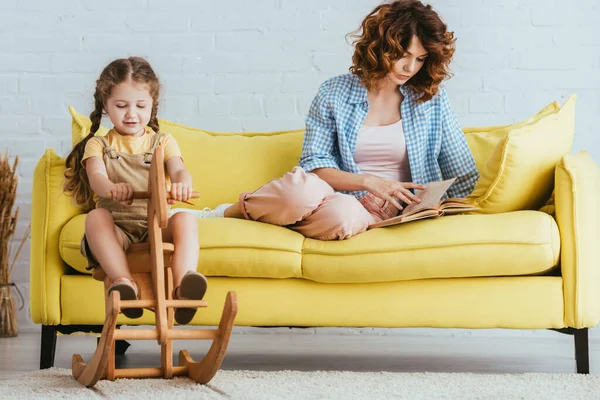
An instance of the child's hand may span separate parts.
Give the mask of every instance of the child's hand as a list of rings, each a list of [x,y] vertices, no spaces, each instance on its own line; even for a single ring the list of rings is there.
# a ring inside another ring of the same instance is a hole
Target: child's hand
[[[167,200],[169,204],[174,204],[179,201],[183,202],[187,202],[191,198],[193,190],[191,183],[172,183],[170,192],[171,194],[171,199]]]
[[[131,205],[133,201],[133,191],[134,193],[133,186],[129,183],[116,183],[111,187],[110,192],[112,196],[112,200],[118,202],[129,205]]]

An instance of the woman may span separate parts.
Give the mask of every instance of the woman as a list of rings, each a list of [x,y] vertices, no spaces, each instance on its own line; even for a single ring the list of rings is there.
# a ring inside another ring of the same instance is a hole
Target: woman
[[[449,75],[448,67],[454,52],[454,36],[431,7],[415,0],[399,0],[375,8],[364,20],[354,42],[355,49],[350,73],[332,78],[322,84],[310,107],[299,166],[279,179],[272,181],[251,193],[242,193],[237,204],[218,206],[215,210],[194,212],[199,216],[244,218],[288,227],[308,237],[323,240],[346,239],[366,230],[369,225],[397,215],[402,208],[417,200],[412,191],[429,182],[457,177],[449,192],[452,197],[465,197],[471,192],[478,178],[476,166],[455,115],[450,107],[447,94],[439,85]]]

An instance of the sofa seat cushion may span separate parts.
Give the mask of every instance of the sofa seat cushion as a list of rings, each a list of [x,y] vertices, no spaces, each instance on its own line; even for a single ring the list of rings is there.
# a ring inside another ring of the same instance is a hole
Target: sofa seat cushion
[[[554,219],[545,213],[534,211],[519,211],[502,214],[476,215],[460,215],[413,222],[369,231],[344,241],[321,241],[309,239],[287,228],[251,221],[232,219],[199,219],[200,259],[197,270],[208,276],[275,278],[303,278],[319,282],[334,283],[382,282],[434,278],[533,275],[546,272],[558,264],[560,245],[559,232]],[[63,227],[60,239],[60,252],[63,260],[79,272],[88,273],[85,260],[79,251],[80,240],[83,234],[85,215],[77,215]]]
[[[306,239],[303,250],[303,277],[317,282],[332,283],[385,282],[417,279],[532,275],[545,273],[558,264],[560,247],[559,231],[555,220],[547,214],[537,211],[518,211],[509,213],[480,215],[458,215],[418,221],[371,230],[344,241],[322,241]]]
[[[302,278],[301,263],[302,244],[305,239],[302,235],[286,228],[252,221],[233,219],[198,219],[200,249],[200,256],[198,271],[207,276],[278,278]],[[84,232],[85,215],[81,214],[71,219],[62,229],[59,246],[62,260],[79,272],[92,274],[85,270],[86,260],[80,253],[80,242]]]

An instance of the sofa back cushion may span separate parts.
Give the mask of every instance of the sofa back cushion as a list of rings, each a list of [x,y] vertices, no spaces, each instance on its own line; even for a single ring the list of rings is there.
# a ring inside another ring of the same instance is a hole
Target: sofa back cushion
[[[553,190],[553,168],[560,157],[569,152],[573,137],[574,106],[575,98],[573,95],[561,109],[555,101],[527,120],[512,125],[470,128],[464,128],[467,142],[473,154],[481,177],[470,199],[488,213],[540,208]],[[201,198],[195,201],[195,208],[209,207],[237,201],[240,193],[254,190],[273,179],[280,177],[297,165],[301,153],[303,130],[255,133],[216,133],[159,119],[161,131],[171,134],[177,140],[188,168],[194,178],[194,187],[201,192]],[[72,117],[72,143],[77,143],[88,134],[91,124],[89,118],[79,114],[74,108],[68,107]],[[96,135],[105,135],[108,129],[101,126]],[[179,203],[177,207],[192,207]]]
[[[521,122],[513,124],[501,126],[479,127],[468,127],[463,129],[467,143],[474,156],[478,171],[482,174],[495,149],[498,144],[507,134],[513,130],[529,124],[536,121],[545,116],[559,109],[561,105],[557,102],[553,102],[541,110],[533,116]]]
[[[200,192],[200,198],[194,201],[195,207],[178,202],[177,207],[192,208],[214,207],[219,204],[236,202],[241,192],[252,191],[289,171],[298,163],[302,147],[303,130],[297,130],[256,133],[217,133],[186,126],[169,121],[159,119],[160,130],[173,136],[179,144],[186,166],[194,178],[194,188]],[[73,119],[73,143],[77,143],[87,135],[91,126],[91,121],[73,108],[68,107]],[[96,135],[104,135],[108,130],[102,126]]]
[[[554,187],[554,173],[555,167],[561,158],[570,152],[574,136],[576,95],[572,95],[561,108],[542,115],[536,119],[503,133],[481,173],[480,178],[469,198],[474,204],[480,207],[482,213],[499,213],[530,209],[540,209],[550,196]]]

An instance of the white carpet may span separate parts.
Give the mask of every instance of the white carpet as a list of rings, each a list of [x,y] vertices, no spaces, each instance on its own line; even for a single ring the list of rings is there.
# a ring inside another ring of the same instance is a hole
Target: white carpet
[[[600,399],[600,375],[554,374],[496,374],[440,373],[387,373],[329,372],[325,371],[313,372],[282,371],[276,372],[244,371],[220,371],[207,386],[199,385],[186,378],[176,378],[171,380],[151,379],[142,380],[122,379],[114,382],[100,381],[94,389],[88,389],[78,384],[67,369],[52,368],[48,370],[36,371],[12,380],[0,380],[0,399],[96,399],[100,398],[123,399],[253,399],[462,399]]]

